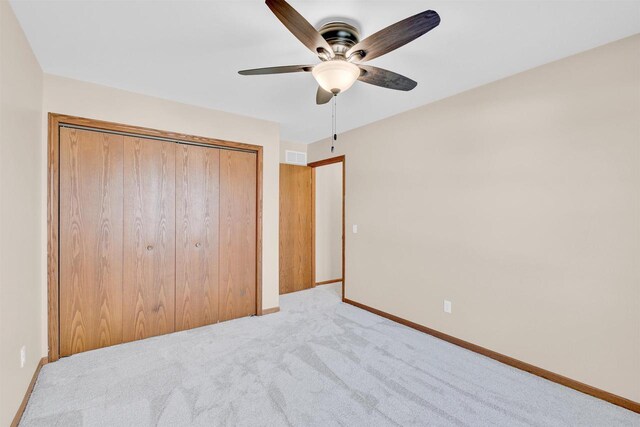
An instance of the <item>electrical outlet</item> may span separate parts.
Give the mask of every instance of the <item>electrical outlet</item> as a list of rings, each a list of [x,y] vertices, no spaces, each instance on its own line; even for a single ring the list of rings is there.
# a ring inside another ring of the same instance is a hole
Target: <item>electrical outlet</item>
[[[352,230],[354,234],[357,234],[358,232],[358,226],[359,225],[355,224],[352,226]]]
[[[26,346],[22,346],[20,352],[20,365],[23,369],[26,363]]]
[[[444,300],[444,306],[443,308],[445,313],[451,314],[452,312],[452,305],[451,301],[447,300]]]

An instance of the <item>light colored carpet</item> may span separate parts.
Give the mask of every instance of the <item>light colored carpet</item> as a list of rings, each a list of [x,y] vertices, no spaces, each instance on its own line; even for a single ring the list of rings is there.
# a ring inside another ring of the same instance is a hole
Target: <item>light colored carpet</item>
[[[529,425],[552,426],[640,426],[640,415],[515,369],[340,302],[340,284],[334,284],[283,296],[280,313],[236,320],[188,331],[75,355],[44,366],[23,418],[21,426],[227,426],[300,426],[473,425],[512,426]]]

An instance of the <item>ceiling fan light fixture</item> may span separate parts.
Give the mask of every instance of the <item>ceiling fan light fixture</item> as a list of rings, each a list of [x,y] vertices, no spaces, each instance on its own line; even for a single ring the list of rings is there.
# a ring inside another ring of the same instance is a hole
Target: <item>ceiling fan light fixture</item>
[[[324,90],[335,94],[343,92],[350,88],[360,75],[360,68],[354,64],[341,59],[333,59],[335,60],[325,61],[318,64],[312,69],[312,74],[318,83]]]

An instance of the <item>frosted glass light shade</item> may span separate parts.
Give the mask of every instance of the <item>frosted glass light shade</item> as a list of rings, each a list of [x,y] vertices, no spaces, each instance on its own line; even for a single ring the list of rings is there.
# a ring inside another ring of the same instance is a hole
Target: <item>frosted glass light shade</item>
[[[350,88],[360,75],[360,69],[355,65],[344,60],[330,60],[318,64],[312,69],[312,74],[318,83],[324,90],[336,94],[345,91]]]

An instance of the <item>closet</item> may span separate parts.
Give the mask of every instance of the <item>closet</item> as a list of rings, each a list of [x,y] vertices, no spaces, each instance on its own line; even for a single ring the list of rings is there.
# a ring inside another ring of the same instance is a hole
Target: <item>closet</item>
[[[59,356],[66,356],[89,350],[255,314],[257,306],[257,281],[258,157],[255,151],[192,143],[134,134],[60,125],[58,134],[59,154],[59,219],[58,274]]]

